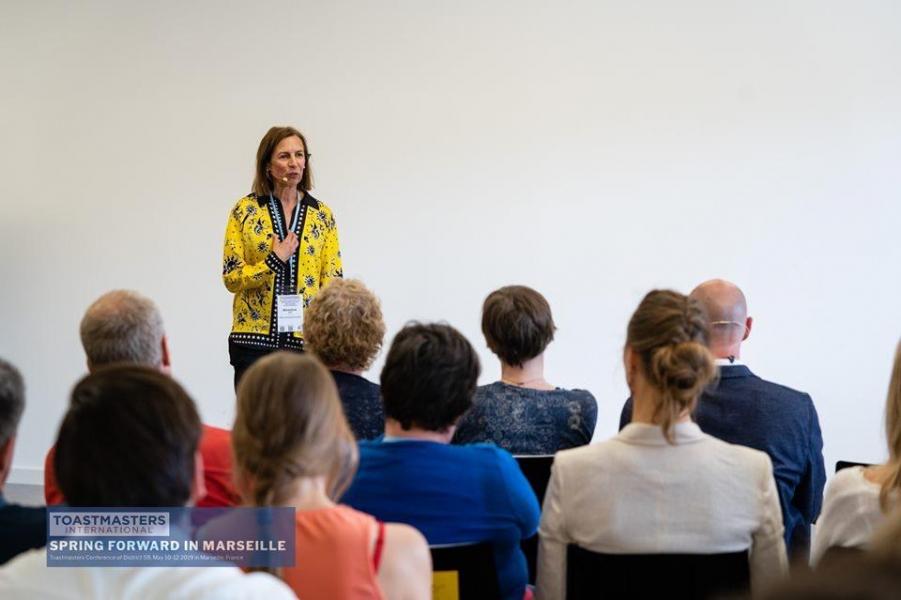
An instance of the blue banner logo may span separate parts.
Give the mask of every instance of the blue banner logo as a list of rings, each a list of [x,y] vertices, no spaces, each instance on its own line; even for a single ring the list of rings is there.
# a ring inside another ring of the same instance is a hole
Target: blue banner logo
[[[239,508],[98,508],[77,508],[56,506],[48,508],[47,566],[221,566],[230,564],[242,567],[289,567],[295,565],[295,511],[293,507]]]

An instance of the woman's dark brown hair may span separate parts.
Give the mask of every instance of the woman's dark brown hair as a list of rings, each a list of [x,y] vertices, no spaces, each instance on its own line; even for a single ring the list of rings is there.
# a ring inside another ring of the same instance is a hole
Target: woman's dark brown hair
[[[646,295],[631,318],[628,326],[626,345],[637,354],[642,371],[649,383],[660,392],[660,400],[654,411],[654,421],[662,426],[666,439],[673,443],[672,426],[684,412],[693,410],[701,393],[716,377],[715,363],[708,348],[709,334],[707,318],[701,303],[689,297],[670,290],[654,290]]]
[[[548,302],[540,293],[526,286],[515,285],[501,288],[491,293],[485,300],[483,306],[481,327],[488,346],[497,357],[508,365],[521,366],[524,362],[541,354],[552,340],[556,329]]]
[[[286,138],[295,136],[300,139],[307,157],[304,170],[297,188],[301,193],[313,189],[313,175],[310,160],[310,151],[306,140],[301,132],[291,126],[273,126],[263,137],[259,145],[256,157],[256,167],[252,190],[258,198],[267,196],[275,190],[268,169],[274,152],[279,143]]]
[[[345,418],[334,380],[326,368],[313,355],[278,352],[262,358],[247,370],[237,389],[237,411],[232,437],[236,474],[248,490],[246,500],[257,506],[282,505],[291,499],[295,482],[298,478],[325,476],[328,495],[335,500],[344,492],[352,479],[358,460],[357,446]]]
[[[471,406],[480,370],[478,357],[468,340],[457,330],[446,324],[423,324],[414,322],[406,325],[395,337],[388,352],[380,377],[382,395],[386,416],[395,420],[406,430],[417,427],[430,431],[442,431],[453,425]]]
[[[189,500],[193,489],[196,453],[201,435],[201,422],[193,402],[183,388],[173,379],[155,369],[133,365],[116,365],[100,368],[84,378],[73,389],[70,405],[60,429],[55,448],[55,470],[60,489],[70,506],[184,506]]]

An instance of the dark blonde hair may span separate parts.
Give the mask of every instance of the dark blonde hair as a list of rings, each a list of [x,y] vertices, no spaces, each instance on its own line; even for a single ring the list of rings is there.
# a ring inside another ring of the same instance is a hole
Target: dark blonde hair
[[[301,132],[291,126],[272,126],[260,142],[256,157],[256,166],[254,179],[251,191],[258,197],[268,196],[274,189],[268,170],[273,153],[280,142],[289,137],[296,136],[301,140],[307,157],[304,170],[297,188],[301,193],[313,189],[313,176],[310,161],[310,154],[309,147],[305,138]]]
[[[628,326],[626,345],[634,351],[639,358],[641,368],[648,382],[661,393],[659,403],[655,408],[654,421],[660,423],[667,441],[673,444],[672,426],[685,410],[693,411],[701,392],[717,377],[714,360],[708,348],[709,331],[706,313],[699,302],[677,292],[666,290],[654,290],[646,295],[631,318]]]
[[[556,329],[548,302],[540,293],[526,286],[515,285],[501,288],[488,295],[483,304],[481,328],[489,349],[501,360],[508,365],[521,366],[524,362],[541,354],[552,340]]]
[[[382,346],[385,330],[385,326],[378,298],[358,279],[334,279],[318,292],[304,312],[303,331],[306,345],[329,367],[345,367],[354,371],[363,371],[369,367]]]
[[[358,459],[357,446],[345,418],[333,377],[314,356],[278,351],[263,358],[249,368],[239,384],[237,392],[237,412],[232,437],[236,472],[250,489],[246,500],[257,506],[281,505],[291,498],[295,481],[302,477],[325,476],[328,496],[336,500],[346,489],[354,474]]]
[[[889,452],[889,477],[883,482],[880,494],[880,504],[884,512],[888,510],[890,503],[890,495],[901,487],[901,342],[898,343],[895,354],[894,363],[889,385],[886,404],[885,419],[886,435]]]

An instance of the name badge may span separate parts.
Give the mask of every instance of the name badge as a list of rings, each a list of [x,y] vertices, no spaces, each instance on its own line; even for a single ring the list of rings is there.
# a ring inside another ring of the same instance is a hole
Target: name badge
[[[277,296],[277,314],[278,328],[279,332],[293,332],[302,331],[303,315],[303,307],[302,296],[298,294],[283,294]]]

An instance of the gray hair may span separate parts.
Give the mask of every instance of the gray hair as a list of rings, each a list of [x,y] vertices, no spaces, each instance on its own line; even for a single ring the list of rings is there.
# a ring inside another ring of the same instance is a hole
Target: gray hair
[[[126,290],[116,290],[104,294],[89,307],[81,321],[80,336],[89,366],[93,368],[113,363],[130,363],[159,368],[162,363],[162,340],[164,333],[162,318],[155,304],[149,299],[135,292]]]
[[[11,364],[0,358],[0,446],[4,445],[15,433],[24,410],[25,398],[24,381],[18,370]]]

